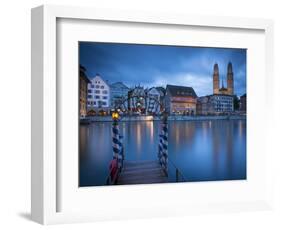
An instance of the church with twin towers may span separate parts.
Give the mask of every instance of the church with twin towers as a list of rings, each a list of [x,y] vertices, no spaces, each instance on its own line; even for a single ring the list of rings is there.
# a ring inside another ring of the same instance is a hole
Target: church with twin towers
[[[220,85],[220,80],[219,67],[217,63],[214,65],[213,76],[213,94],[217,94],[232,95],[234,94],[234,78],[232,64],[230,61],[227,66],[227,70],[226,81],[227,84],[225,89],[224,83],[224,79],[223,78]]]

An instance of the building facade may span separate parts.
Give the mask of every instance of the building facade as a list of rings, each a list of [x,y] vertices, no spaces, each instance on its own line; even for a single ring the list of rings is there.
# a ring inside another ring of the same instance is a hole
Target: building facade
[[[199,97],[197,103],[197,114],[202,115],[212,115],[219,114],[232,113],[234,110],[234,77],[233,71],[232,64],[233,63],[229,62],[227,68],[227,76],[226,74],[227,87],[224,86],[224,80],[220,78],[219,67],[217,63],[214,65],[213,72],[213,94],[207,96]]]
[[[90,82],[86,74],[86,70],[84,67],[80,65],[79,70],[79,109],[80,117],[85,117],[87,114],[87,103],[88,91],[87,87]]]
[[[104,115],[110,112],[110,88],[106,81],[105,81],[98,75],[97,75],[92,79],[90,84],[88,84],[88,115],[93,115],[95,114]]]
[[[219,92],[220,87],[219,74],[219,68],[217,62],[214,66],[213,75],[213,94],[218,94]]]
[[[179,86],[171,85],[167,85],[166,89],[165,102],[165,107],[166,111],[170,114],[188,114],[192,115],[196,114],[197,95],[192,87]]]
[[[211,113],[211,109],[210,96],[201,96],[203,97],[198,97],[197,99],[196,110],[196,114],[199,115],[209,115]]]
[[[121,82],[117,82],[110,85],[110,103],[111,109],[119,108],[124,106],[127,107],[127,101],[129,89],[126,85]]]
[[[228,95],[233,95],[234,93],[234,80],[232,64],[231,62],[228,63],[227,72],[227,85]]]
[[[222,87],[220,87],[220,80],[219,67],[217,63],[214,65],[213,74],[213,94],[217,94],[232,95],[234,94],[234,76],[233,71],[232,64],[233,63],[229,62],[227,68],[227,86],[225,89],[223,78],[222,81]]]
[[[159,86],[155,88],[159,91],[160,95],[160,109],[162,112],[165,108],[165,101],[164,101],[166,93],[166,89],[163,87]]]
[[[215,94],[210,96],[209,97],[209,103],[208,107],[210,115],[211,114],[232,113],[234,110],[234,97],[231,95],[219,94]]]
[[[214,94],[212,95],[205,96],[197,98],[197,115],[211,115],[228,114],[233,112],[234,110],[234,96],[230,95],[220,94]]]
[[[129,90],[128,95],[128,112],[131,114],[146,114],[146,102],[145,97],[146,99],[146,93],[144,87],[140,86],[135,86],[134,88]]]
[[[146,94],[146,114],[154,115],[155,114],[159,114],[161,109],[160,99],[161,97],[161,92],[155,87],[151,87],[153,88],[147,89]]]
[[[247,99],[247,95],[245,94],[241,96],[240,99],[240,111],[245,112],[246,112],[247,108],[247,102],[246,104]]]

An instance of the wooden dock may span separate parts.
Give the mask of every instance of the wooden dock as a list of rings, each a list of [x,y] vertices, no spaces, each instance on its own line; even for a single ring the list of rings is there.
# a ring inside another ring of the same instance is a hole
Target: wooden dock
[[[121,185],[132,184],[146,184],[159,183],[163,183],[168,182],[168,179],[157,160],[153,161],[124,161],[124,165],[122,170],[118,178],[117,184]]]

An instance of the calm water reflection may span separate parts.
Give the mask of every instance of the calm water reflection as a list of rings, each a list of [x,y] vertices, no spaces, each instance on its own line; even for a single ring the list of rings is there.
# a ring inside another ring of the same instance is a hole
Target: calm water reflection
[[[168,148],[169,158],[181,171],[186,179],[190,181],[223,180],[238,179],[246,179],[246,121],[242,120],[233,120],[231,121],[224,120],[220,121],[169,121],[169,146]],[[109,163],[112,158],[111,135],[111,122],[98,122],[87,126],[80,126],[80,186],[104,185],[108,170]],[[120,122],[120,131],[124,136],[125,160],[150,160],[157,159],[158,136],[161,123],[148,121],[149,122]]]

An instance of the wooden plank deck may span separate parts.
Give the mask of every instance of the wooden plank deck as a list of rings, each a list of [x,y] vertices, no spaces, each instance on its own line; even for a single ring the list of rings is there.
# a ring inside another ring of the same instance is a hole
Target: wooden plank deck
[[[159,183],[163,183],[168,182],[168,178],[166,176],[157,160],[153,161],[124,161],[124,165],[122,171],[119,176],[117,183],[117,184],[121,185],[130,184],[144,184]]]

